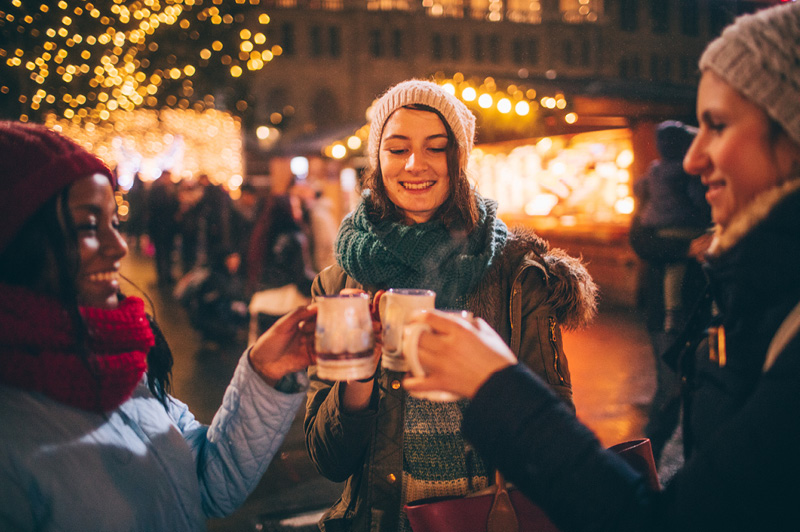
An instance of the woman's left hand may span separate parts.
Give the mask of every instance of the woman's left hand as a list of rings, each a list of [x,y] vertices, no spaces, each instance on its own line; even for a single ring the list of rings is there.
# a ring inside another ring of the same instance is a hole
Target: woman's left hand
[[[305,370],[309,365],[314,363],[315,354],[314,349],[314,334],[317,306],[313,304],[306,307],[301,307],[283,316],[258,338],[250,351],[249,358],[251,364],[267,383],[274,386],[276,382],[286,375],[298,371]]]

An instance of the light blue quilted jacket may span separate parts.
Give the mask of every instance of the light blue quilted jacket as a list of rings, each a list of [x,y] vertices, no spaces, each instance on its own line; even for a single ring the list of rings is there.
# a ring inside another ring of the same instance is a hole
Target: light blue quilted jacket
[[[222,403],[209,427],[198,422],[183,403],[173,399],[168,413],[142,382],[131,398],[108,416],[95,415],[57,403],[44,396],[0,386],[0,531],[112,531],[173,532],[204,530],[207,517],[223,516],[235,510],[255,487],[280,446],[305,396],[306,376],[298,374],[301,385],[297,393],[283,393],[267,385],[250,367],[245,353],[240,360]]]

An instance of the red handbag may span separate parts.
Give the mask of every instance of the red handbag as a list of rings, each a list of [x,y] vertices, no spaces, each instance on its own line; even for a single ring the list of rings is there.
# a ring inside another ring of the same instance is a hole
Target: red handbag
[[[479,492],[463,497],[424,499],[408,503],[404,507],[413,532],[559,532],[557,528],[540,508],[515,488],[509,488],[501,474],[496,471],[495,484]],[[650,440],[645,438],[621,443],[609,448],[621,456],[635,469],[646,476],[650,487],[656,490],[660,489],[660,485],[651,446]]]

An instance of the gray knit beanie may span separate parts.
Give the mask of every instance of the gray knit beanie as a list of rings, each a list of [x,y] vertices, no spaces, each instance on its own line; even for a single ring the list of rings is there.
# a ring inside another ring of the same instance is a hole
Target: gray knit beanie
[[[413,104],[422,104],[433,108],[440,112],[447,122],[455,137],[458,144],[460,166],[465,169],[474,144],[475,126],[475,117],[465,104],[436,83],[415,79],[399,83],[388,90],[373,107],[373,112],[368,143],[369,161],[371,169],[378,169],[378,155],[383,128],[390,115],[399,108]]]
[[[780,123],[794,141],[800,145],[800,3],[791,3],[761,10],[753,14],[741,16],[716,39],[709,44],[700,59],[699,66],[702,71],[710,69],[747,98],[765,110],[769,116]]]

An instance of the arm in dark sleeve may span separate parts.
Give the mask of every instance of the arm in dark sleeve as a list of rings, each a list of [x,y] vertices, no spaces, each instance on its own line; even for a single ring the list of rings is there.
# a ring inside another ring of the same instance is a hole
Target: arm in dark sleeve
[[[722,425],[714,437],[700,445],[686,466],[679,471],[661,493],[648,489],[644,478],[613,453],[604,449],[590,431],[571,414],[540,379],[520,364],[495,373],[481,388],[464,414],[463,433],[492,467],[496,467],[543,509],[563,532],[591,530],[634,531],[787,530],[787,520],[800,497],[800,484],[797,480],[800,469],[800,416],[800,395],[797,391],[800,380],[800,340],[796,339],[779,358],[771,370],[762,376],[755,390],[736,415]]]
[[[464,414],[463,433],[490,466],[497,468],[532,500],[541,506],[561,531],[583,530],[614,531],[655,530],[646,512],[654,495],[648,491],[646,480],[612,452],[605,450],[590,430],[580,423],[569,409],[549,388],[546,384],[523,365],[519,364],[494,373],[480,389]]]

